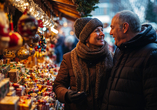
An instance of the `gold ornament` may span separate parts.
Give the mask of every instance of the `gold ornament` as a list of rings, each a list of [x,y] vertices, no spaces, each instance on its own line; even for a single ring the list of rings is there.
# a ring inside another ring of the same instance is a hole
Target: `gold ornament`
[[[21,59],[27,59],[30,55],[29,54],[29,50],[24,47],[22,47],[16,52],[18,53],[16,53],[18,58]]]

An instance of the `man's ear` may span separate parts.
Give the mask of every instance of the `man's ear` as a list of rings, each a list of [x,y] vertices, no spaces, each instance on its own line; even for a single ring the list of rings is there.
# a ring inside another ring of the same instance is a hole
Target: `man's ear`
[[[123,33],[126,33],[127,32],[129,28],[129,24],[126,22],[124,23],[123,24]]]

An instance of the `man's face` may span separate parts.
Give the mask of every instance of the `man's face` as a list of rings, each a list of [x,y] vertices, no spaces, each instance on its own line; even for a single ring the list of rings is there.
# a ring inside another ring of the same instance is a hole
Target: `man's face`
[[[115,41],[115,45],[118,46],[119,46],[123,43],[126,42],[126,37],[123,31],[123,27],[120,27],[119,23],[120,23],[118,19],[119,16],[117,15],[115,16],[114,16],[111,22],[111,26],[110,35],[112,35]]]

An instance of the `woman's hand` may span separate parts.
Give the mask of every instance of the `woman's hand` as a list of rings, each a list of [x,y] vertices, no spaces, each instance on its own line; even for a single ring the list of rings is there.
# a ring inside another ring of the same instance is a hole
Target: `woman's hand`
[[[81,102],[85,100],[86,100],[87,96],[85,92],[80,92],[69,90],[71,91],[67,91],[65,95],[65,101],[68,103],[75,103],[76,104]]]

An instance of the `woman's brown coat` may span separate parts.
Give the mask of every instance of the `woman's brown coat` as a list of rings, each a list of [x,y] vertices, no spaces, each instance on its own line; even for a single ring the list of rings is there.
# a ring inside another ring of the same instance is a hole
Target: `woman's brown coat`
[[[71,60],[71,52],[70,52],[63,55],[63,60],[61,64],[59,72],[55,80],[54,85],[54,90],[56,94],[57,98],[60,102],[65,103],[65,110],[99,110],[100,106],[95,105],[94,100],[95,82],[96,82],[95,80],[96,66],[95,66],[99,61],[103,59],[104,58],[99,58],[101,59],[93,62],[87,62],[89,70],[90,76],[89,75],[90,83],[89,82],[90,87],[89,94],[87,96],[87,100],[88,101],[77,104],[71,103],[70,104],[65,102],[65,95],[68,90],[69,86],[71,90],[76,91],[76,81],[75,76],[73,72]],[[106,88],[106,83],[108,78],[104,75],[105,76],[101,77],[101,82],[99,96],[100,96],[99,103],[101,103],[101,102],[105,88]],[[103,73],[109,75],[109,71],[108,73]],[[102,56],[105,57],[107,56]]]

